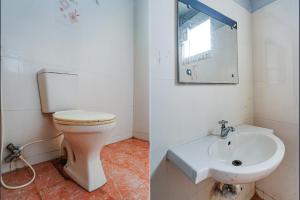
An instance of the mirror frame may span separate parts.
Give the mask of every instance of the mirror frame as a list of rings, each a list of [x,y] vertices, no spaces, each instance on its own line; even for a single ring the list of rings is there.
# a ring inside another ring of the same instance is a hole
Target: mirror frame
[[[230,85],[235,85],[239,84],[239,72],[238,67],[239,69],[238,63],[238,59],[237,62],[237,71],[238,77],[237,82],[233,83],[224,83],[194,82],[184,82],[180,81],[180,77],[179,52],[178,43],[179,33],[178,28],[179,30],[178,10],[178,3],[180,2],[185,4],[217,20],[235,29],[237,29],[237,23],[236,21],[232,19],[213,9],[197,0],[176,0],[175,6],[176,12],[175,11],[176,23],[176,53],[176,59],[177,67],[176,71],[177,75],[177,83],[182,85],[187,84],[205,84],[212,85],[217,84],[217,85],[221,84]],[[237,60],[238,58],[238,32],[237,35],[237,39],[236,37],[237,43]]]

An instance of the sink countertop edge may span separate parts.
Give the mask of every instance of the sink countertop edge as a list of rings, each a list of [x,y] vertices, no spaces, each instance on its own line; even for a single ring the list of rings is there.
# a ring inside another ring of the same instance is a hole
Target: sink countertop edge
[[[183,160],[175,154],[172,150],[168,150],[167,153],[167,159],[174,164],[174,166],[178,167],[191,181],[195,183],[196,174],[194,169],[190,166]]]
[[[188,176],[188,177],[193,183],[197,184],[207,178],[211,177],[210,174],[212,163],[209,157],[208,152],[208,146],[213,143],[216,139],[218,137],[211,135],[208,137],[196,140],[186,143],[182,145],[176,146],[167,151],[167,156],[168,160],[169,160],[176,166],[181,169],[184,174]],[[197,150],[198,150],[199,145],[201,147],[200,152],[201,150],[206,151],[205,156],[201,158],[201,162],[200,160],[195,166],[190,165],[189,163],[191,163],[196,164],[194,163],[189,161],[185,154],[179,152],[183,149],[189,148],[193,149],[194,146]],[[184,170],[187,169],[188,171]]]

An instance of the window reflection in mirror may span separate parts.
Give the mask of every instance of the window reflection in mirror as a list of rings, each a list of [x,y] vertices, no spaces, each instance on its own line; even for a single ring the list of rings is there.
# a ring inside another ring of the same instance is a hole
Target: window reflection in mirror
[[[210,19],[209,19],[204,22],[203,22],[196,26],[195,27],[187,28],[187,37],[185,41],[183,43],[183,58],[188,58],[195,55],[211,50],[211,36],[210,23]]]
[[[178,3],[178,64],[179,82],[184,83],[238,83],[237,56],[237,29],[230,26],[206,14],[201,12],[187,4],[183,3],[179,0]],[[191,0],[183,0],[187,2]]]

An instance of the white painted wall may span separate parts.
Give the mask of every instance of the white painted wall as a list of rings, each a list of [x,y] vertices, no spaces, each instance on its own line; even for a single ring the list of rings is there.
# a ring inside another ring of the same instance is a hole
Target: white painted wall
[[[299,199],[299,128],[299,56],[299,0],[278,0],[253,13],[253,53],[254,75],[254,120],[256,125],[268,128],[274,129],[276,135],[281,138],[285,145],[286,149],[286,153],[283,162],[276,171],[266,178],[257,182],[256,187],[265,192],[265,195],[259,194],[269,200],[270,196],[277,200],[292,200]]]
[[[135,39],[134,58],[134,91],[133,124],[133,136],[137,138],[145,140],[149,140],[149,0],[134,0],[135,16],[134,18],[135,22],[134,26],[135,30],[135,34],[134,41]]]
[[[251,21],[251,14],[239,6],[231,0],[216,1],[204,0],[202,2],[219,11],[238,22],[238,55],[239,75],[240,83],[237,85],[178,85],[176,82],[176,65],[175,46],[176,42],[175,37],[176,32],[175,27],[175,0],[164,1],[156,0],[151,0],[150,5],[150,71],[151,75],[150,94],[150,110],[151,162],[151,199],[160,200],[174,200],[209,199],[209,194],[214,181],[209,179],[197,185],[192,184],[182,173],[165,159],[166,153],[170,147],[207,135],[208,131],[214,128],[219,120],[224,119],[228,120],[232,125],[237,125],[243,123],[252,123],[253,113],[253,85],[252,62]],[[253,195],[254,189],[254,183],[247,186],[245,197]]]
[[[41,114],[36,76],[36,72],[43,67],[53,67],[61,69],[74,70],[80,74],[80,108],[117,114],[118,123],[109,142],[113,142],[132,137],[133,101],[133,87],[134,43],[133,0],[101,0],[99,6],[93,1],[80,1],[77,8],[79,13],[79,23],[72,24],[65,20],[59,11],[59,1],[33,0],[22,1],[14,0],[1,0],[1,65],[2,95],[4,115],[4,146],[9,142],[20,145],[36,139],[48,138],[56,134],[52,122],[51,115]],[[52,142],[34,145],[25,151],[25,155],[33,164],[59,156],[59,142],[57,140]]]

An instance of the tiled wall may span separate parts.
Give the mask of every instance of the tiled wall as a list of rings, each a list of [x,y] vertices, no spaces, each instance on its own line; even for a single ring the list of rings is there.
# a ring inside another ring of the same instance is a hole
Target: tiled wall
[[[252,123],[253,99],[252,49],[251,34],[251,17],[250,13],[231,0],[216,1],[204,0],[202,2],[219,11],[238,22],[238,59],[240,83],[237,85],[178,85],[176,82],[175,43],[175,25],[176,21],[175,16],[175,0],[166,1],[154,0],[150,0],[150,64],[151,68],[150,101],[151,168],[151,198],[158,200],[177,200],[183,199],[187,200],[196,199],[209,199],[209,193],[214,182],[213,180],[209,179],[197,185],[193,184],[179,171],[170,163],[165,158],[167,150],[171,147],[206,135],[209,131],[217,126],[218,121],[222,119],[228,120],[233,125],[244,123]],[[248,197],[252,195],[254,191],[254,183],[247,186],[249,190]]]
[[[263,180],[258,181],[256,185],[258,189],[262,190],[266,194],[258,193],[267,200],[271,197],[277,200],[292,200],[299,199],[299,138],[299,103],[299,7],[299,0],[278,0],[253,13],[253,53],[254,75],[254,120],[256,125],[269,128],[274,129],[276,135],[281,138],[285,145],[286,149],[286,153],[283,162],[273,174]]]
[[[134,55],[135,59],[134,66],[134,101],[133,124],[133,133],[134,137],[145,140],[149,140],[149,0],[134,0],[135,11],[135,18],[134,16],[135,24],[135,42]]]
[[[48,67],[61,69],[74,70],[80,74],[80,108],[117,114],[118,123],[109,142],[113,142],[132,137],[133,101],[133,68],[134,62],[133,51],[133,0],[101,0],[98,6],[95,1],[79,1],[77,8],[79,14],[78,23],[71,23],[62,16],[60,9],[59,1],[43,1],[29,0],[25,1],[11,0],[2,0],[1,5],[1,55],[2,97],[4,113],[4,144],[11,142],[20,145],[36,139],[48,138],[56,134],[52,124],[51,115],[41,114],[36,76],[36,72],[43,67]],[[34,164],[57,156],[59,152],[58,140],[35,145],[25,150],[25,156]],[[4,171],[8,169],[5,165]]]

